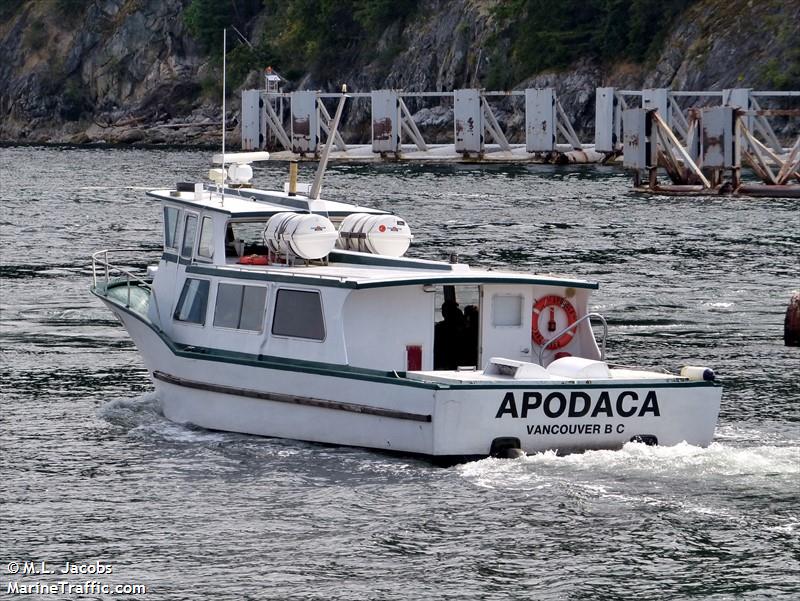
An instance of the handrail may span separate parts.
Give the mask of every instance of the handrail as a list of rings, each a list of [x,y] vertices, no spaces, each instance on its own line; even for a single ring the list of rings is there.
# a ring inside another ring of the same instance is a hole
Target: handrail
[[[122,253],[126,252],[133,253],[141,253],[142,249],[103,249],[92,254],[93,286],[97,288],[97,265],[104,267],[104,275],[105,283],[108,284],[112,271],[115,271],[129,278],[132,278],[148,288],[152,289],[149,283],[129,270],[120,266],[110,263],[108,257],[109,253]],[[100,257],[101,253],[103,256],[102,260]]]
[[[129,269],[113,264],[109,260],[109,253],[142,253],[142,249],[120,248],[116,249],[104,249],[92,253],[93,288],[97,290],[98,280],[98,266],[102,267],[104,272],[104,282],[106,286],[105,295],[108,296],[107,286],[113,273],[118,273],[126,278],[127,298],[126,307],[130,307],[131,301],[131,282],[135,281],[152,292],[152,288],[151,284],[141,277],[135,274]],[[160,310],[155,296],[151,294],[160,323],[161,321]]]
[[[543,355],[548,346],[567,332],[575,328],[584,321],[589,321],[591,325],[590,319],[594,317],[598,318],[602,323],[603,327],[603,336],[601,350],[601,360],[605,360],[606,348],[606,341],[608,333],[608,328],[606,320],[600,313],[588,313],[575,322],[562,329],[545,342],[540,348],[538,360],[540,365],[542,364]]]

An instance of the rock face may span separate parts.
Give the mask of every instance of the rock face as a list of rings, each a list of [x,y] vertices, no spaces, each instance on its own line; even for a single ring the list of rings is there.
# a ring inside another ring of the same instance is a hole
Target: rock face
[[[188,32],[182,15],[192,0],[7,0],[11,7],[0,10],[0,94],[0,141],[160,143],[212,143],[219,138],[221,115],[216,71]],[[659,58],[651,64],[603,66],[584,58],[568,69],[534,75],[517,83],[516,88],[553,86],[583,140],[592,138],[595,86],[608,85],[631,88],[720,89],[727,87],[773,88],[787,83],[786,74],[800,68],[800,0],[698,0],[674,25]],[[374,49],[322,81],[306,74],[295,86],[310,89],[335,89],[345,81],[351,90],[394,88],[410,91],[447,91],[461,87],[484,87],[492,70],[503,69],[502,50],[510,47],[491,10],[498,0],[420,0],[413,18],[387,26]],[[423,100],[407,101],[418,122],[446,132],[453,120],[450,107]],[[522,108],[520,100],[502,99],[492,104],[501,123],[521,132]],[[359,102],[348,109],[344,130],[369,135],[368,102]],[[236,123],[237,93],[233,96],[228,123]],[[247,88],[260,81],[256,71],[264,65],[255,65]],[[791,135],[796,124],[783,133]],[[489,46],[502,51],[487,52]]]
[[[5,57],[0,69],[0,139],[63,142],[90,140],[116,141],[127,143],[143,141],[149,136],[132,126],[149,126],[201,108],[200,86],[206,61],[197,45],[188,34],[181,16],[189,0],[100,0],[93,2],[72,0],[57,2],[24,2],[10,20],[0,26],[0,55]]]

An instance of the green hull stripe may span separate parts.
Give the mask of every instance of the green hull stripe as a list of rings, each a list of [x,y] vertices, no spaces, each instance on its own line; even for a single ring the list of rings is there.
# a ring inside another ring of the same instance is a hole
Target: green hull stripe
[[[585,384],[548,383],[448,384],[416,381],[400,376],[405,372],[387,372],[344,365],[251,354],[175,343],[146,318],[109,298],[92,289],[92,293],[122,311],[141,321],[155,332],[174,355],[185,358],[312,374],[338,378],[355,379],[393,385],[434,390],[475,390],[498,389],[508,390],[517,389],[541,389],[556,390],[634,388],[673,388],[718,387],[722,385],[716,381],[635,382],[617,383],[593,383]]]

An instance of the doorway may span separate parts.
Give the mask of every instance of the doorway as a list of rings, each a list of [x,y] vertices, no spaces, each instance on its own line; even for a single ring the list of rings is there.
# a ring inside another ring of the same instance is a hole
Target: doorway
[[[443,285],[436,288],[434,323],[434,370],[477,369],[480,364],[480,290],[478,285]]]

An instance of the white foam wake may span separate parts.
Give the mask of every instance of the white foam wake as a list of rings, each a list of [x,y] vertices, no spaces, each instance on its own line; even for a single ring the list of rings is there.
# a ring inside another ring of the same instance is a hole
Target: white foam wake
[[[115,425],[127,430],[128,436],[141,439],[153,438],[173,442],[217,442],[225,440],[225,433],[214,432],[170,421],[164,416],[160,401],[155,392],[149,392],[137,397],[112,399],[98,410],[98,416]]]
[[[523,480],[545,480],[549,477],[576,477],[582,480],[588,475],[623,477],[665,479],[681,478],[689,480],[737,476],[788,480],[800,478],[800,447],[767,445],[739,447],[716,443],[704,448],[683,443],[673,446],[649,446],[639,443],[628,443],[619,451],[602,450],[561,456],[552,451],[530,455],[518,460],[488,459],[460,466],[461,474],[479,484],[495,487]]]

